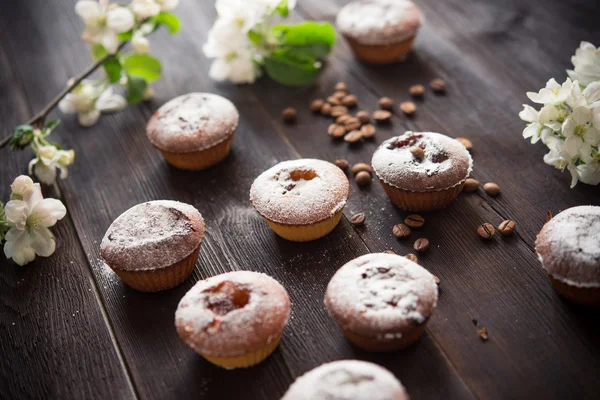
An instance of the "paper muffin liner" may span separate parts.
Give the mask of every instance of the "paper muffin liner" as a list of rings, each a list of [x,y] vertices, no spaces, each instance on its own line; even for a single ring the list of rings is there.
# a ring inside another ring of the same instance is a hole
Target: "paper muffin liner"
[[[157,270],[139,271],[128,271],[119,269],[111,268],[126,284],[135,289],[144,292],[155,292],[174,288],[186,280],[191,274],[198,259],[201,245],[201,242],[194,251],[182,260],[171,265]]]
[[[548,277],[553,288],[559,295],[568,300],[576,303],[589,306],[600,307],[600,287],[577,287],[561,281],[548,273]]]
[[[333,215],[333,217],[313,224],[305,225],[292,225],[282,224],[275,222],[263,217],[274,232],[281,237],[287,240],[297,242],[305,242],[315,240],[325,236],[331,232],[336,227],[340,220],[343,208]]]
[[[374,352],[389,352],[399,350],[408,347],[417,341],[422,335],[425,330],[428,320],[426,322],[414,328],[407,332],[403,332],[400,337],[389,338],[374,336],[366,336],[355,333],[348,329],[342,329],[343,333],[350,342],[364,350]]]
[[[410,37],[400,42],[380,45],[366,44],[362,44],[352,37],[344,35],[356,57],[365,62],[373,64],[388,64],[404,60],[408,54],[412,49],[415,36]]]
[[[380,178],[380,182],[384,190],[394,205],[406,211],[423,212],[438,210],[444,208],[454,201],[461,192],[465,184],[466,179],[456,185],[446,189],[438,191],[424,192],[420,192],[404,190],[398,188],[390,185]]]
[[[255,365],[261,362],[269,356],[276,348],[281,338],[281,333],[276,339],[267,344],[259,350],[238,356],[226,357],[218,357],[201,354],[206,360],[220,367],[228,369],[243,368],[247,368]]]
[[[201,170],[206,169],[215,165],[222,161],[230,152],[234,136],[233,132],[227,139],[212,147],[203,150],[186,153],[181,153],[169,152],[158,148],[168,163],[178,168],[188,170]]]

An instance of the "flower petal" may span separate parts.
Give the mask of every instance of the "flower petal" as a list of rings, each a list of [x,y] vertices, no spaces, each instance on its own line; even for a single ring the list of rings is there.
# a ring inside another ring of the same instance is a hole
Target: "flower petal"
[[[38,229],[32,229],[30,233],[30,244],[36,254],[45,257],[47,257],[53,254],[55,250],[55,245],[56,245],[54,236],[48,228],[40,228]]]
[[[538,120],[538,111],[536,110],[532,107],[528,105],[523,105],[523,110],[519,113],[519,117],[523,120],[527,122],[537,122]]]
[[[26,225],[27,218],[29,213],[29,209],[26,202],[22,200],[10,200],[5,206],[5,215],[8,223],[12,226],[19,230],[24,230]]]
[[[10,228],[5,237],[4,250],[5,256],[10,259],[11,257],[17,264],[22,266],[34,260],[35,258],[35,252],[30,245],[30,236],[28,232],[15,229],[16,228]]]
[[[81,126],[88,127],[95,125],[97,122],[101,114],[99,110],[94,109],[88,112],[80,113],[78,115],[78,120]]]
[[[62,219],[66,214],[66,208],[60,200],[50,198],[44,199],[36,204],[30,212],[29,218],[29,222],[34,228],[38,226],[45,227],[50,227],[56,224],[57,220]]]
[[[26,191],[33,187],[34,183],[30,177],[26,175],[20,175],[14,180],[11,186],[12,195],[17,195],[23,197]]]
[[[563,151],[565,151],[569,156],[573,157],[577,156],[581,147],[582,147],[583,141],[581,137],[574,135],[573,136],[569,136],[565,141],[563,147]]]
[[[107,26],[110,30],[115,32],[120,33],[128,31],[134,27],[135,23],[135,19],[134,15],[128,8],[122,7],[118,7],[108,11],[107,16]]]
[[[56,166],[47,166],[39,162],[34,165],[34,172],[37,178],[43,183],[49,185],[53,184],[56,180]]]
[[[76,3],[75,8],[75,12],[81,17],[85,24],[93,23],[102,15],[102,11],[100,5],[97,1],[87,0],[83,0]]]
[[[121,95],[114,93],[113,87],[110,87],[100,95],[96,101],[95,106],[97,110],[104,112],[114,112],[119,111],[123,109],[127,106],[127,102],[125,98]]]
[[[592,185],[596,185],[600,184],[600,169],[592,165],[586,165],[579,165],[577,168],[579,176],[580,181],[586,184]]]
[[[592,119],[592,114],[591,110],[587,107],[583,106],[577,106],[573,111],[571,115],[571,117],[576,124],[577,125],[582,125],[586,123]]]

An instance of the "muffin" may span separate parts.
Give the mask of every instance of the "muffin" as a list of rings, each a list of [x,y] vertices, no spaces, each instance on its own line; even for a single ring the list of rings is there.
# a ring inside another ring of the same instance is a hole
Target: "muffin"
[[[422,22],[422,16],[415,4],[407,0],[367,0],[351,2],[342,8],[336,17],[336,25],[339,32],[345,37],[356,57],[365,62],[377,64],[390,64],[404,59],[411,50],[418,30]]]
[[[384,141],[375,152],[372,159],[372,167],[378,177],[383,188],[394,205],[407,211],[430,211],[440,209],[445,207],[457,198],[472,170],[473,161],[469,153],[461,143],[454,139],[438,133],[428,132],[414,132],[408,131],[404,134]]]
[[[160,200],[139,204],[122,213],[109,227],[101,243],[100,253],[106,264],[128,285],[135,289],[145,292],[153,292],[173,288],[187,279],[193,270],[198,259],[200,248],[205,232],[204,220],[196,208],[190,205],[176,201]]]
[[[536,252],[541,263],[548,276],[553,288],[563,297],[576,303],[593,306],[600,307],[600,206],[578,206],[563,211],[546,223],[536,238]]]
[[[185,343],[211,363],[226,368],[244,368],[260,363],[275,350],[290,316],[290,301],[286,290],[274,279],[265,274],[248,271],[236,271],[215,276],[199,282],[189,290],[179,303],[175,316],[175,325],[178,333]]]
[[[438,289],[433,275],[417,264],[402,256],[384,253],[362,255],[342,266],[334,275],[328,285],[325,297],[325,305],[329,313],[333,317],[349,340],[357,346],[366,350],[379,352],[396,350],[404,348],[415,342],[422,334],[430,317],[437,305]]]
[[[333,164],[321,160],[311,159],[301,159],[281,162],[263,173],[253,182],[250,193],[250,200],[257,211],[266,221],[275,233],[281,237],[290,241],[301,242],[314,240],[324,236],[333,230],[338,223],[349,195],[349,182],[342,170]]]
[[[218,95],[206,93],[191,93],[171,100],[158,109],[147,124],[147,135],[152,145],[158,149],[169,163],[178,168],[189,170],[202,170],[217,164],[227,156],[230,151],[233,140],[234,132],[238,124],[239,116],[237,109],[230,101]]]
[[[289,388],[281,400],[409,400],[409,396],[401,383],[390,371],[373,363],[355,360],[342,360],[323,364],[299,377]]]

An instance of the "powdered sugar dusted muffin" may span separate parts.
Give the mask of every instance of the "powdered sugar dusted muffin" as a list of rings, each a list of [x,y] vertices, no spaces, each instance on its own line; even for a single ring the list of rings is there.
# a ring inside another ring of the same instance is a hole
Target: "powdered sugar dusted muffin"
[[[341,9],[336,18],[336,26],[346,39],[357,57],[366,62],[381,64],[387,64],[404,59],[411,49],[418,30],[422,22],[422,16],[415,4],[407,0],[363,0],[349,3]]]
[[[106,263],[126,284],[140,291],[151,292],[173,288],[184,281],[194,269],[205,232],[204,220],[196,208],[190,205],[176,201],[160,200],[139,204],[122,213],[109,227],[101,243],[101,255]]]
[[[558,214],[544,225],[536,240],[536,250],[539,259],[547,273],[553,287],[561,296],[578,303],[600,307],[600,206],[578,206],[566,210]]]
[[[336,321],[348,339],[361,348],[372,351],[391,351],[406,347],[416,341],[422,334],[430,317],[437,305],[438,289],[432,274],[417,264],[401,256],[383,253],[374,253],[359,257],[342,266],[334,275],[328,285],[325,297],[325,304],[330,314]]]
[[[372,166],[390,200],[397,206],[403,209],[413,211],[429,211],[443,208],[455,200],[462,190],[465,182],[472,170],[473,161],[469,153],[461,143],[454,139],[439,133],[408,131],[404,134],[384,141],[375,152],[372,159]]]
[[[225,368],[239,368],[252,366],[260,362],[273,352],[279,341],[290,314],[290,301],[286,290],[274,279],[265,274],[248,271],[236,271],[215,276],[199,282],[189,290],[179,303],[175,316],[175,323],[178,334],[190,347],[210,362]]]
[[[328,162],[314,159],[301,159],[281,162],[263,173],[253,182],[250,193],[250,200],[257,211],[278,235],[288,240],[300,242],[314,240],[324,236],[334,229],[338,223],[349,195],[349,183],[347,178],[340,168]]]
[[[299,377],[289,388],[281,400],[410,400],[404,387],[390,371],[373,363],[355,360],[342,360],[324,364]]]
[[[214,94],[206,93],[191,93],[171,100],[158,109],[147,124],[147,135],[150,141],[163,155],[168,162],[178,168],[193,170],[200,170],[215,165],[228,155],[233,141],[234,132],[238,124],[239,116],[237,109],[228,99]]]

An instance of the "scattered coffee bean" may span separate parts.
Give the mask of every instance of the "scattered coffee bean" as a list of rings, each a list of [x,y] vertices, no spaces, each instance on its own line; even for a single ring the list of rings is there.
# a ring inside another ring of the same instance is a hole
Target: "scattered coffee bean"
[[[355,179],[356,183],[360,186],[365,186],[370,184],[371,182],[371,176],[368,172],[364,171],[360,171],[362,172],[357,173],[355,177]]]
[[[348,113],[348,108],[344,106],[340,105],[337,105],[332,107],[330,114],[332,117],[336,118],[340,116]]]
[[[425,222],[425,219],[421,216],[416,214],[412,214],[407,216],[404,221],[407,226],[414,228],[419,228],[423,226]]]
[[[418,252],[423,252],[427,251],[429,247],[429,243],[428,239],[424,238],[419,238],[414,242],[413,249]]]
[[[347,170],[349,166],[349,162],[347,160],[343,159],[339,159],[335,160],[335,165],[341,169],[343,170]]]
[[[338,82],[334,87],[334,90],[337,91],[343,91],[347,92],[348,91],[348,87],[346,83],[342,82]]]
[[[341,100],[334,96],[330,96],[327,98],[327,102],[333,106],[340,105],[341,105]]]
[[[345,128],[341,125],[335,124],[336,123],[329,125],[328,132],[329,136],[335,138],[340,138],[344,136],[346,132]]]
[[[345,122],[347,120],[352,117],[348,114],[344,114],[338,117],[337,116],[336,123],[338,124],[342,124],[342,126]]]
[[[413,262],[418,263],[418,259],[416,255],[412,253],[410,253],[404,256],[404,257],[408,259]]]
[[[363,110],[356,113],[356,118],[358,118],[360,122],[364,124],[369,122],[370,120],[370,113],[366,111]]]
[[[371,138],[375,135],[376,131],[376,128],[371,124],[366,124],[361,127],[361,132],[363,137],[366,138]]]
[[[322,115],[326,116],[330,116],[332,107],[331,104],[327,103],[324,103],[322,106],[320,111]]]
[[[477,228],[477,232],[480,237],[487,240],[492,239],[495,233],[495,230],[493,226],[489,223],[484,223]]]
[[[499,185],[496,185],[498,184],[491,182],[489,182],[484,184],[483,188],[486,194],[487,194],[492,197],[495,197],[499,195],[501,190],[500,189]]]
[[[363,213],[358,213],[353,215],[352,214],[350,222],[354,225],[356,226],[363,225],[365,220],[365,214]]]
[[[430,82],[430,86],[433,91],[438,93],[442,93],[445,92],[446,86],[446,84],[444,80],[437,78],[435,79],[434,79]]]
[[[547,210],[545,222],[547,223],[548,222],[553,218],[552,212],[549,210]]]
[[[457,137],[456,140],[460,142],[467,150],[472,150],[473,147],[472,143],[469,139],[462,137]]]
[[[432,274],[435,282],[437,286],[438,285],[439,286],[440,285],[440,281],[439,277],[436,277],[438,276]]]
[[[510,220],[505,220],[501,222],[497,228],[500,233],[505,236],[511,235],[514,231],[516,227],[516,223],[514,221]]]
[[[375,121],[379,123],[381,122],[385,122],[389,121],[392,115],[390,111],[384,110],[377,110],[372,113],[372,116]]]
[[[382,252],[386,254],[391,254],[396,255],[397,253],[391,250],[386,250]]]
[[[362,134],[360,130],[353,130],[344,136],[344,140],[348,143],[356,143],[361,140],[362,136]]]
[[[352,166],[351,170],[354,174],[358,174],[360,172],[365,171],[371,174],[373,171],[371,166],[365,163],[357,163]]]
[[[465,192],[472,192],[477,191],[481,183],[477,180],[472,178],[467,178],[464,185],[463,190]]]
[[[282,111],[282,116],[283,120],[287,123],[291,123],[295,121],[297,116],[297,113],[295,108],[290,107],[286,108]]]
[[[392,232],[397,238],[406,238],[410,235],[411,231],[409,227],[407,225],[403,224],[398,224],[393,227]]]
[[[410,101],[405,101],[400,104],[400,110],[405,114],[408,116],[412,116],[416,111],[416,106],[414,102]]]
[[[344,121],[344,126],[347,131],[351,131],[357,129],[359,129],[361,125],[360,121],[355,117],[350,117]]]
[[[488,334],[487,328],[485,327],[481,327],[483,328],[477,329],[477,332],[479,336],[483,341],[487,341],[489,337]]]
[[[387,97],[383,97],[379,99],[378,104],[381,109],[386,110],[391,110],[393,107],[393,101],[391,98]]]
[[[425,89],[423,85],[419,84],[415,85],[414,85],[409,88],[409,94],[414,97],[419,97],[423,96],[424,92]]]
[[[325,103],[323,99],[314,99],[310,104],[310,111],[314,112],[315,113],[320,112],[323,105]]]
[[[338,99],[338,100],[342,100],[347,94],[347,92],[345,91],[335,91],[332,96]]]
[[[357,97],[353,95],[347,95],[341,99],[342,104],[347,107],[351,108],[357,105]]]
[[[422,160],[423,159],[425,155],[424,150],[420,147],[418,146],[414,146],[410,148],[410,152],[412,153],[414,157],[420,160]]]

